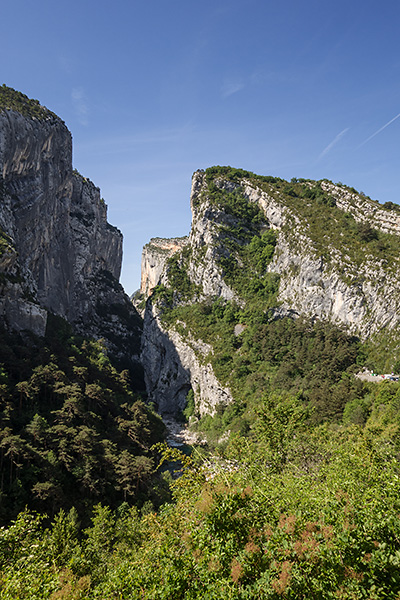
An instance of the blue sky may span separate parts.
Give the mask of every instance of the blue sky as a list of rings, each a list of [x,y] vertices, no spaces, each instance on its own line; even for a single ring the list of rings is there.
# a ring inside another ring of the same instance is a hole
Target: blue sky
[[[139,287],[141,247],[152,237],[183,236],[190,231],[189,201],[191,177],[195,170],[216,164],[237,166],[260,174],[284,177],[325,178],[346,183],[382,202],[400,202],[399,146],[400,134],[400,5],[397,1],[341,0],[202,0],[153,0],[148,2],[133,0],[58,0],[18,0],[1,2],[2,33],[0,39],[2,82],[36,99],[63,118],[72,133],[74,142],[74,167],[100,187],[109,209],[109,221],[124,233],[124,260],[121,282],[129,294]]]

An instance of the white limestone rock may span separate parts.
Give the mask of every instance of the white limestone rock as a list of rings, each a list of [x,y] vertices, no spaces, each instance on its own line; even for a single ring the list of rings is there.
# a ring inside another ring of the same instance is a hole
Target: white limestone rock
[[[141,279],[140,294],[146,299],[150,296],[153,290],[160,281],[166,262],[172,255],[181,250],[188,242],[188,237],[181,238],[172,238],[168,239],[162,238],[152,238],[149,243],[144,246],[142,254],[141,271]]]
[[[218,406],[225,406],[232,402],[232,396],[230,390],[220,384],[215,376],[211,365],[207,360],[207,356],[211,351],[211,347],[200,340],[195,340],[190,336],[183,336],[174,328],[166,330],[162,325],[156,309],[148,302],[144,323],[141,360],[144,368],[146,387],[150,401],[154,402],[157,409],[161,414],[177,414],[185,408],[187,395],[190,389],[194,389],[196,412],[201,416],[208,414],[214,415]]]
[[[339,240],[327,242],[323,252],[316,246],[310,233],[310,226],[301,211],[301,207],[285,202],[285,196],[277,188],[268,193],[252,180],[244,178],[239,182],[226,181],[222,176],[213,181],[219,187],[231,191],[239,186],[249,201],[258,204],[265,215],[265,227],[273,227],[278,237],[273,259],[268,268],[269,272],[279,274],[280,280],[276,316],[306,316],[312,319],[326,319],[365,339],[385,328],[394,330],[400,322],[400,257],[389,267],[385,262],[365,253],[360,264],[353,264]],[[196,404],[198,412],[214,414],[219,402],[224,405],[232,400],[231,393],[218,383],[207,358],[209,350],[200,351],[198,344],[202,341],[192,339],[188,331],[183,337],[174,327],[163,329],[156,307],[149,302],[145,317],[142,355],[149,395],[164,412],[183,408],[188,388],[198,389]],[[206,175],[202,170],[193,174],[191,195],[192,225],[185,252],[190,257],[185,266],[190,279],[200,289],[193,300],[223,298],[234,301],[243,306],[244,301],[225,281],[219,263],[219,257],[228,255],[221,226],[234,224],[233,217],[225,213],[208,200]],[[385,233],[400,234],[400,216],[398,212],[386,210],[377,203],[342,186],[323,181],[320,185],[335,200],[337,208],[351,215],[357,222],[366,223]],[[168,285],[168,274],[160,257],[155,256],[152,271],[157,274],[157,280]]]

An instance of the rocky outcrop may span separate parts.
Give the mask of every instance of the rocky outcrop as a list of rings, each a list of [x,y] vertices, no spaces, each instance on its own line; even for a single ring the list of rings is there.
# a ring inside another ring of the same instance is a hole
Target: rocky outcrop
[[[213,180],[213,185],[229,193],[238,188],[247,201],[259,205],[265,217],[261,230],[271,228],[276,232],[276,247],[267,271],[279,275],[279,292],[274,312],[276,317],[303,315],[313,319],[325,319],[342,326],[364,339],[379,333],[384,328],[394,331],[400,322],[400,257],[392,252],[386,256],[384,239],[381,247],[369,246],[356,236],[358,223],[364,226],[364,234],[375,230],[394,235],[400,234],[400,214],[344,186],[326,181],[302,183],[303,188],[297,190],[304,195],[294,199],[295,191],[285,182],[267,178],[247,177],[230,179],[218,174]],[[197,412],[214,414],[218,404],[227,405],[232,399],[231,393],[216,380],[210,362],[211,349],[200,340],[194,340],[182,323],[167,326],[161,322],[162,306],[150,301],[146,308],[142,353],[149,395],[164,412],[183,408],[189,387],[196,392]],[[193,174],[191,196],[192,224],[184,257],[179,263],[196,289],[191,301],[220,298],[245,306],[245,299],[225,281],[221,258],[230,256],[233,238],[228,239],[225,232],[238,230],[239,220],[213,200],[209,193],[207,173],[199,171]],[[328,227],[313,224],[313,212],[321,209],[307,189],[326,196],[322,199],[334,209],[328,216],[340,223],[340,211],[352,221],[355,238],[343,243],[339,225],[332,227],[328,236]],[[164,262],[158,261],[157,280],[169,287],[169,274]],[[173,303],[184,303],[188,301],[174,292]]]
[[[141,356],[145,374],[146,387],[150,401],[154,402],[159,414],[178,414],[185,408],[188,391],[193,388],[197,414],[201,416],[208,414],[214,415],[218,406],[225,406],[233,400],[230,390],[222,386],[218,381],[211,366],[207,360],[207,356],[211,351],[211,347],[200,340],[193,339],[189,332],[185,336],[173,328],[167,330],[162,324],[158,312],[149,301],[145,315],[143,331],[142,352]]]
[[[40,306],[37,301],[35,283],[29,270],[20,265],[18,254],[10,237],[0,230],[0,316],[4,325],[18,331],[28,330],[40,336],[44,336],[47,320],[47,311]]]
[[[367,261],[355,274],[349,269],[347,282],[340,271],[336,271],[334,266],[326,265],[321,257],[312,252],[312,247],[294,254],[290,246],[283,239],[278,247],[278,252],[270,268],[281,275],[279,294],[281,305],[279,310],[283,314],[285,310],[345,325],[349,330],[365,339],[386,327],[393,328],[398,324],[400,317],[400,305],[398,291],[398,278],[390,275],[377,264]]]
[[[400,214],[393,210],[386,210],[376,201],[374,201],[364,195],[327,181],[322,181],[320,186],[335,198],[336,206],[345,212],[351,214],[356,221],[371,224],[376,228],[386,233],[400,234]]]
[[[243,182],[243,192],[249,200],[259,204],[270,223],[278,231],[278,241],[274,258],[268,269],[280,275],[279,299],[280,305],[278,313],[301,314],[314,318],[325,319],[346,326],[349,330],[365,339],[387,327],[393,329],[400,322],[400,296],[398,292],[400,280],[400,259],[395,267],[385,268],[385,260],[381,261],[370,255],[365,255],[361,264],[354,264],[340,244],[327,242],[323,257],[311,237],[307,235],[308,225],[302,217],[278,200],[247,182]],[[352,216],[356,222],[366,223],[385,233],[399,234],[400,214],[385,210],[376,202],[328,182],[322,182],[321,186],[335,198],[337,208]]]
[[[61,119],[41,107],[40,118],[0,107],[0,165],[1,181],[0,226],[5,243],[0,260],[0,270],[3,286],[0,290],[0,312],[10,328],[19,330],[29,329],[40,335],[44,334],[47,310],[64,318],[82,334],[97,337],[104,337],[115,352],[135,356],[139,348],[139,318],[118,282],[122,258],[122,233],[107,222],[107,208],[101,197],[99,188],[72,168],[72,141],[70,133]]]
[[[365,338],[385,327],[394,328],[400,321],[400,256],[396,267],[385,269],[385,261],[378,261],[372,256],[365,256],[361,264],[354,264],[346,254],[345,248],[327,243],[325,253],[329,255],[329,263],[321,254],[308,232],[308,225],[301,213],[288,206],[278,192],[273,195],[256,186],[253,181],[244,179],[237,183],[221,178],[215,182],[220,187],[229,191],[239,187],[249,201],[258,204],[265,214],[267,224],[277,232],[277,247],[268,271],[279,274],[280,282],[277,314],[303,314],[313,318],[326,319],[344,325],[353,332]],[[221,297],[241,304],[241,300],[225,282],[217,259],[226,252],[220,224],[231,225],[232,218],[207,201],[207,187],[204,171],[194,173],[192,184],[191,203],[193,216],[189,242],[192,253],[188,273],[192,281],[202,287],[204,297]],[[394,211],[384,210],[380,204],[339,185],[321,181],[321,187],[335,198],[337,208],[352,216],[356,222],[368,224],[385,233],[400,234],[400,215]]]
[[[152,238],[149,243],[144,246],[142,254],[141,269],[141,280],[140,293],[147,299],[152,292],[154,288],[160,281],[166,262],[172,255],[181,250],[188,242],[188,237],[181,238],[172,238],[168,239],[162,238]]]
[[[218,264],[218,258],[222,255],[226,254],[226,250],[221,243],[221,234],[220,225],[230,222],[229,217],[216,207],[202,200],[202,193],[206,194],[207,189],[203,171],[198,171],[193,174],[190,201],[192,213],[192,223],[189,238],[189,244],[192,251],[192,258],[189,265],[188,274],[191,280],[202,289],[202,297],[221,297],[227,300],[241,301],[234,292],[227,284],[221,274],[221,270]]]

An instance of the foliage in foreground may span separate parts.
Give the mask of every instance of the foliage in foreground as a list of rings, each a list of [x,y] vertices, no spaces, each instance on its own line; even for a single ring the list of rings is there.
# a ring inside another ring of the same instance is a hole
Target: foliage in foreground
[[[187,301],[196,297],[197,290],[184,267],[189,258],[187,249],[168,263],[171,288],[158,289],[159,301],[165,304],[164,319],[171,324],[185,323],[195,336],[213,345],[212,365],[220,381],[231,386],[237,402],[215,418],[217,432],[231,429],[231,437],[214,458],[188,457],[166,449],[164,459],[182,463],[181,476],[173,482],[173,502],[161,505],[156,513],[149,502],[139,509],[122,502],[124,491],[128,500],[150,480],[139,481],[123,461],[142,454],[136,440],[144,419],[151,417],[142,404],[135,422],[118,412],[114,432],[129,444],[120,455],[112,444],[96,443],[80,452],[74,434],[69,439],[72,464],[65,463],[55,436],[58,419],[73,419],[66,424],[80,432],[88,418],[100,436],[111,431],[104,411],[116,406],[125,412],[125,399],[136,400],[124,387],[124,376],[111,370],[100,346],[70,340],[69,353],[55,356],[48,347],[40,349],[47,361],[41,370],[37,364],[26,369],[27,357],[21,348],[14,367],[2,375],[4,419],[9,418],[7,402],[12,398],[11,419],[24,435],[21,456],[29,467],[35,440],[42,436],[43,454],[50,466],[62,465],[61,473],[81,485],[102,469],[81,469],[95,458],[97,465],[114,465],[117,487],[111,508],[94,496],[95,485],[87,494],[84,515],[93,507],[91,523],[81,523],[76,507],[49,505],[50,520],[26,510],[0,532],[0,598],[5,600],[108,599],[184,600],[317,599],[400,598],[400,481],[399,477],[400,425],[400,388],[399,384],[364,385],[351,374],[360,359],[359,343],[336,328],[304,320],[272,319],[270,311],[276,300],[277,283],[267,269],[275,249],[275,237],[259,228],[259,215],[254,211],[251,227],[239,229],[237,222],[223,231],[230,253],[220,264],[233,288],[244,290],[246,307],[213,300],[177,307],[176,298]],[[223,197],[215,188],[213,200],[236,219],[238,211],[248,210],[236,193]],[[47,413],[56,416],[56,422],[48,423],[48,414],[34,413],[38,397],[60,405]],[[18,482],[19,468],[13,462],[5,442],[12,482]],[[25,402],[33,421],[23,422],[18,400]],[[314,200],[331,210],[335,203],[316,193]],[[160,448],[151,449],[147,438],[144,459],[151,459]],[[23,373],[22,386],[10,385],[20,367]],[[242,280],[239,264],[245,264],[252,277]],[[53,453],[46,453],[46,444],[54,444]],[[97,454],[98,449],[107,447],[109,454]],[[285,192],[296,200],[295,190]],[[57,454],[59,463],[47,460]],[[101,398],[114,399],[104,405]]]
[[[182,460],[184,473],[174,484],[174,504],[165,504],[157,514],[123,506],[116,512],[100,504],[95,508],[90,528],[80,532],[74,511],[59,513],[47,529],[42,528],[41,518],[25,511],[9,528],[0,530],[0,599],[118,599],[178,600],[204,598],[218,600],[277,599],[398,598],[400,591],[400,484],[396,445],[381,430],[320,426],[313,431],[305,430],[300,417],[289,433],[279,426],[280,418],[291,407],[283,405],[271,410],[252,440],[237,437],[229,456],[203,464],[170,451],[165,458]],[[267,436],[272,422],[277,435],[271,443]]]

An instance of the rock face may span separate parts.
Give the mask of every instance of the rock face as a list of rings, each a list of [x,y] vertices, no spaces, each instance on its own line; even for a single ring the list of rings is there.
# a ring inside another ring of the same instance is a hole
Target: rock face
[[[248,202],[261,208],[264,216],[262,227],[274,229],[276,236],[276,248],[267,270],[279,276],[279,289],[274,317],[304,315],[313,319],[325,319],[342,326],[363,339],[379,334],[383,329],[395,331],[400,321],[400,256],[396,250],[400,233],[400,212],[391,210],[345,186],[326,181],[316,182],[301,180],[292,185],[273,178],[261,178],[244,173],[242,177],[214,176],[212,186],[228,194],[237,189]],[[149,300],[145,314],[142,356],[149,395],[164,412],[183,408],[188,389],[193,388],[198,413],[214,413],[219,403],[225,405],[232,400],[232,394],[217,381],[207,358],[212,350],[201,340],[193,339],[189,330],[182,335],[182,323],[165,325],[161,320],[163,305]],[[228,239],[226,231],[239,231],[245,225],[211,198],[213,194],[207,172],[199,171],[193,174],[191,197],[192,225],[185,251],[186,260],[178,258],[195,290],[189,302],[221,298],[245,306],[245,298],[227,282],[221,258],[231,257],[232,237]],[[168,267],[159,255],[152,255],[153,284],[162,282],[168,287],[169,277]],[[174,304],[188,302],[174,291]]]
[[[45,333],[47,310],[62,317],[75,326],[76,330],[86,335],[105,338],[115,351],[128,353],[131,357],[138,353],[138,316],[118,283],[122,257],[122,233],[107,223],[107,208],[100,196],[100,190],[91,182],[72,169],[72,138],[63,121],[42,107],[39,117],[0,107],[0,168],[1,180],[0,225],[3,243],[0,259],[0,313],[10,328],[20,330],[29,329],[40,335]]]
[[[400,280],[400,262],[397,257],[395,265],[389,268],[385,259],[380,260],[372,254],[365,254],[362,261],[357,263],[351,260],[345,247],[341,247],[340,238],[330,242],[326,240],[323,253],[311,236],[309,223],[299,211],[295,211],[280,201],[259,189],[249,182],[243,181],[243,193],[250,201],[260,204],[271,225],[279,232],[277,248],[269,270],[280,275],[279,300],[281,304],[280,313],[302,314],[314,318],[325,319],[343,325],[349,330],[365,339],[386,327],[393,329],[400,321],[400,295],[397,290]],[[385,233],[400,235],[400,213],[382,209],[378,203],[329,182],[321,182],[321,187],[334,198],[336,207],[354,219],[355,223],[363,223]]]
[[[175,330],[164,328],[157,311],[150,302],[145,313],[142,343],[142,361],[144,369],[146,388],[150,399],[155,405],[159,413],[164,415],[180,413],[185,407],[189,390],[193,389],[196,401],[196,412],[201,416],[208,414],[214,415],[218,406],[225,406],[233,400],[229,389],[222,386],[216,378],[211,365],[205,360],[212,348],[198,340],[193,339],[190,335],[184,337]]]
[[[221,269],[217,263],[217,259],[222,255],[226,254],[226,250],[221,242],[223,238],[221,231],[221,225],[230,224],[232,219],[222,211],[206,202],[202,201],[202,194],[207,194],[207,185],[202,170],[193,174],[190,201],[192,213],[192,222],[189,242],[193,255],[189,265],[188,273],[191,280],[202,289],[204,297],[221,297],[227,300],[241,301],[234,292],[227,284],[222,276]]]
[[[366,253],[358,264],[352,261],[345,246],[341,246],[340,239],[324,240],[323,251],[316,241],[307,218],[301,211],[286,203],[283,194],[268,192],[257,186],[253,180],[244,179],[237,184],[222,178],[216,184],[227,191],[239,188],[245,197],[262,208],[268,225],[277,232],[277,246],[269,271],[280,275],[279,299],[279,314],[302,314],[315,318],[326,319],[343,325],[364,339],[386,327],[393,329],[400,321],[400,257],[395,257],[394,262],[390,267],[383,253],[381,259],[375,255]],[[230,217],[207,202],[207,187],[204,171],[194,173],[191,200],[193,219],[189,242],[193,250],[193,258],[189,267],[189,274],[193,281],[201,285],[205,296],[221,296],[230,301],[236,294],[226,285],[221,269],[216,260],[224,251],[220,223],[229,224]],[[337,209],[347,214],[357,223],[372,227],[386,234],[400,235],[400,213],[384,209],[379,203],[338,185],[323,181],[320,187],[333,198]],[[202,247],[204,261],[195,261]]]
[[[175,253],[181,250],[188,242],[188,238],[173,238],[169,239],[161,238],[152,238],[149,243],[144,246],[142,254],[141,269],[141,280],[140,293],[147,298],[150,296],[155,286],[159,283],[166,261]]]

